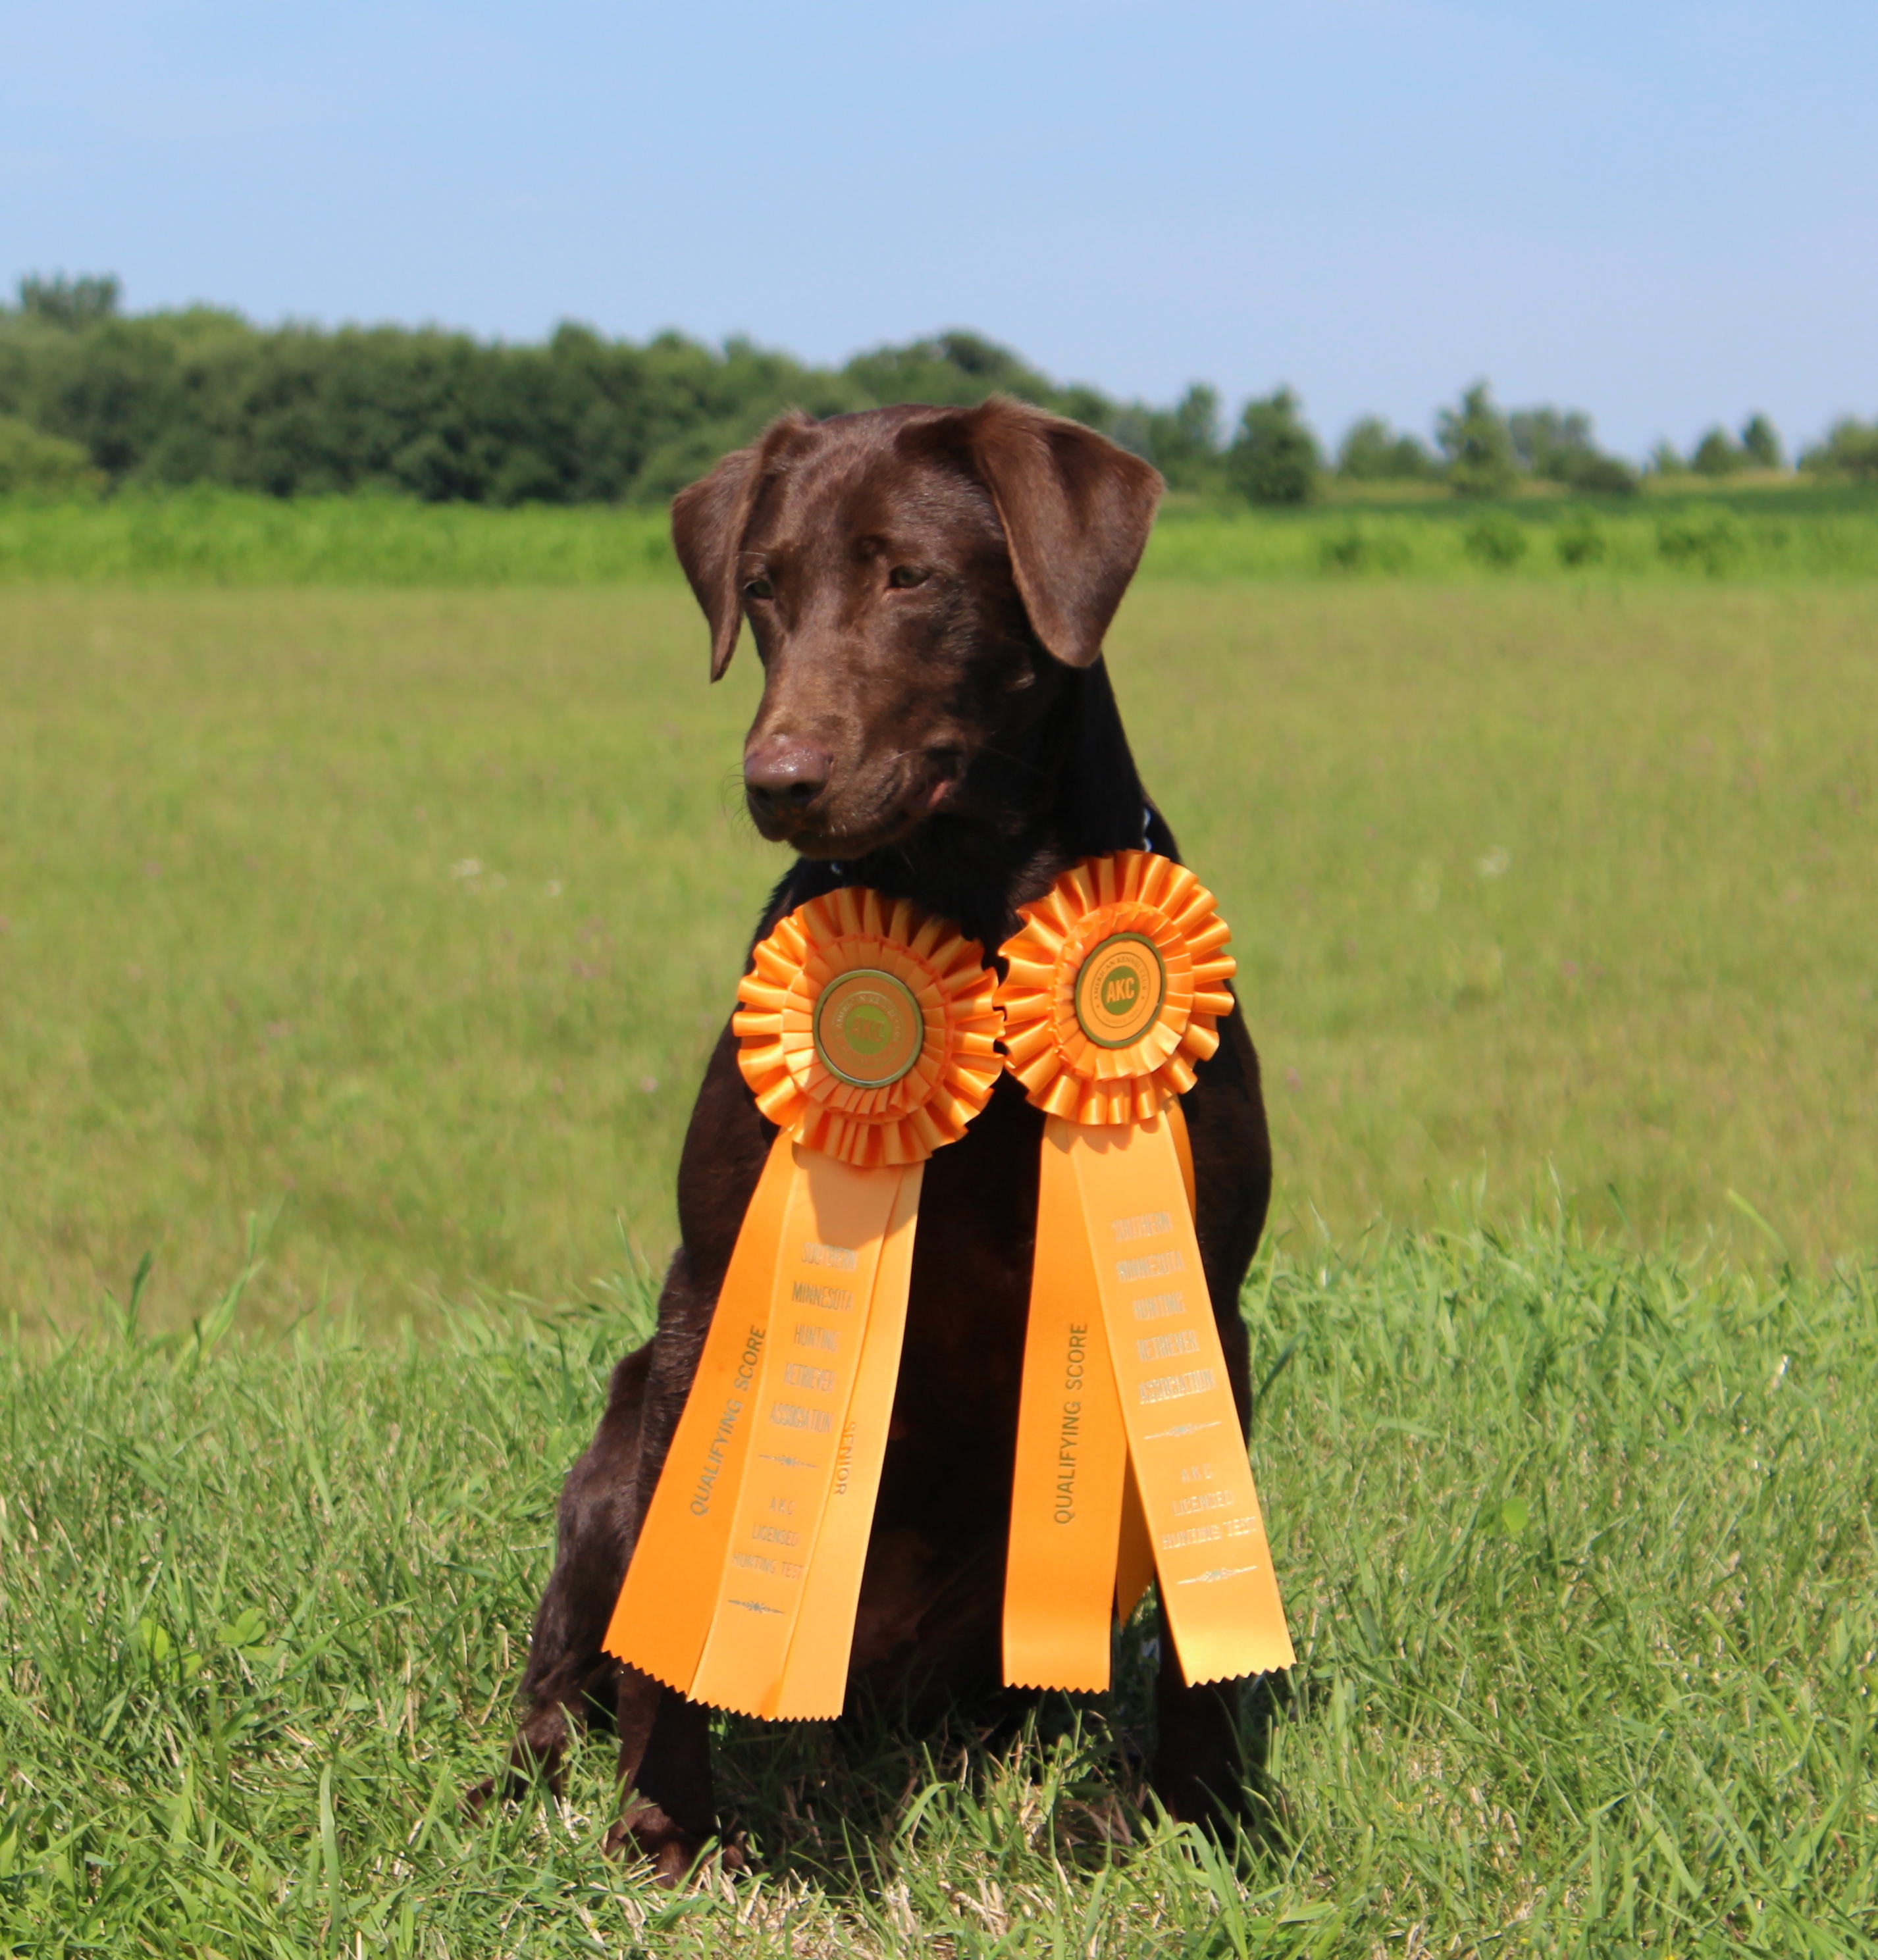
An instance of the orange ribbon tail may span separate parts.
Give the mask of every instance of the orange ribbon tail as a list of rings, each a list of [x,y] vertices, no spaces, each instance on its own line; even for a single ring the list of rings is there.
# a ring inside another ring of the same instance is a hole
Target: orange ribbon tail
[[[1290,1666],[1294,1658],[1195,1234],[1193,1162],[1179,1101],[1218,1045],[1218,1020],[1233,1011],[1227,932],[1211,896],[1188,870],[1149,851],[1125,851],[1082,861],[1021,912],[1023,928],[1003,946],[1006,1064],[1047,1116],[1015,1466],[1003,1629],[1007,1683],[1087,1690],[1109,1684],[1109,1608],[1125,1621],[1153,1577],[1186,1681],[1210,1682]]]
[[[1196,1242],[1183,1163],[1184,1125],[1173,1112],[1147,1123],[1100,1127],[1048,1120],[1041,1170],[1036,1251],[1023,1387],[1004,1619],[1004,1674],[1008,1685],[1096,1691],[1109,1686],[1111,1612],[1125,1619],[1156,1576],[1183,1671],[1189,1683],[1229,1678],[1291,1665],[1294,1656]]]

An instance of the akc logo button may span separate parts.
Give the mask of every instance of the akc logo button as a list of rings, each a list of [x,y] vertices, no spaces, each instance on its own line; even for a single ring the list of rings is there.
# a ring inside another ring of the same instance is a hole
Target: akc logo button
[[[1073,994],[1077,1022],[1088,1039],[1103,1048],[1119,1048],[1132,1044],[1154,1024],[1166,993],[1165,972],[1160,954],[1152,941],[1139,934],[1120,932],[1103,940],[1086,957],[1077,974]]]
[[[923,1048],[926,1025],[918,1001],[907,985],[891,975],[876,969],[856,968],[844,972],[823,989],[814,1010],[813,1038],[816,1054],[831,1074],[855,1087],[881,1089],[897,1082],[911,1070]]]

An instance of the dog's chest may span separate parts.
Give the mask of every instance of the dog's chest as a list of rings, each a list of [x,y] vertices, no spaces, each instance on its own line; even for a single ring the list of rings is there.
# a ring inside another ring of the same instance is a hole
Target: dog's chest
[[[906,1336],[883,1491],[883,1507],[992,1503],[1004,1512],[1011,1472],[1034,1236],[1041,1115],[1027,1104],[1017,1085],[1006,1077],[966,1136],[928,1161],[925,1172]]]

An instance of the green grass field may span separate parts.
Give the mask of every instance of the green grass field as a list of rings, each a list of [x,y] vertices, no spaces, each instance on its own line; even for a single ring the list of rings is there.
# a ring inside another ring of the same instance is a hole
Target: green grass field
[[[1645,580],[1674,584],[1878,579],[1878,490],[1798,480],[1720,487],[1666,479],[1642,498],[1590,499],[1529,495],[1484,504],[1439,493],[1335,485],[1331,502],[1295,512],[1212,508],[1189,498],[1171,498],[1143,565],[1146,578],[1183,580]],[[130,492],[100,503],[60,505],[0,498],[0,585],[70,581],[141,587],[358,585],[412,588],[594,585],[678,580],[662,510],[600,506],[498,509],[361,496],[281,499],[202,486],[170,493]]]
[[[1768,576],[1529,577],[1150,577],[1112,636],[1117,686],[1145,774],[1232,924],[1279,1154],[1273,1234],[1245,1303],[1267,1395],[1253,1445],[1303,1656],[1276,1745],[1294,1840],[1233,1863],[1135,1809],[1145,1662],[1133,1632],[1109,1713],[1055,1708],[1017,1760],[952,1739],[726,1728],[725,1789],[762,1861],[758,1881],[670,1901],[600,1859],[606,1759],[584,1754],[569,1803],[466,1828],[454,1798],[499,1752],[562,1472],[590,1431],[606,1365],[645,1326],[689,1101],[778,858],[742,820],[735,765],[756,686],[748,655],[712,690],[695,611],[648,552],[629,582],[512,590],[212,589],[17,583],[0,600],[0,1952],[219,1955],[759,1952],[1835,1954],[1878,1949],[1878,1456],[1869,1409],[1878,1344],[1872,889],[1878,888],[1878,583]]]
[[[1147,1671],[1141,1624],[1121,1637],[1119,1690],[1108,1710],[1049,1704],[1020,1752],[989,1757],[967,1732],[916,1740],[869,1721],[845,1731],[723,1723],[720,1788],[758,1858],[757,1877],[673,1898],[598,1853],[610,1809],[607,1753],[597,1740],[577,1758],[567,1799],[468,1824],[457,1794],[498,1761],[562,1465],[584,1442],[611,1357],[647,1324],[644,1293],[548,1319],[460,1314],[426,1344],[371,1341],[343,1322],[245,1338],[213,1312],[193,1334],[151,1339],[106,1327],[34,1366],[9,1353],[0,1382],[0,1950],[18,1955],[1186,1955],[1868,1954],[1877,1949],[1878,1438],[1869,1418],[1878,1315],[1872,1269],[1822,1282],[1619,1255],[1537,1230],[1396,1244],[1359,1266],[1264,1262],[1246,1297],[1257,1376],[1291,1357],[1262,1398],[1253,1446],[1300,1650],[1272,1759],[1294,1823],[1289,1847],[1224,1855],[1138,1807]]]
[[[0,1313],[63,1325],[156,1250],[149,1309],[160,1324],[193,1313],[237,1264],[250,1212],[271,1222],[252,1311],[282,1316],[338,1300],[386,1327],[444,1297],[581,1298],[592,1274],[660,1262],[672,1242],[672,1167],[702,1059],[728,1008],[752,921],[781,861],[743,819],[735,766],[757,679],[746,657],[713,690],[689,596],[645,587],[527,593],[13,593],[0,605]],[[1235,929],[1243,1001],[1265,1058],[1282,1179],[1276,1227],[1296,1244],[1463,1214],[1514,1215],[1555,1185],[1599,1229],[1763,1246],[1733,1192],[1800,1258],[1831,1257],[1878,1241],[1870,891],[1877,887],[1877,589],[1294,586],[1144,585],[1113,635],[1118,686],[1146,775]]]

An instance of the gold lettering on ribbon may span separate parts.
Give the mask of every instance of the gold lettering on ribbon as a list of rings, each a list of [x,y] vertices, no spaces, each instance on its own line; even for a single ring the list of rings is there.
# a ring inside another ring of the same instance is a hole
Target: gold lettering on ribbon
[[[840,1246],[818,1242],[808,1242],[803,1246],[802,1264],[811,1266],[820,1266],[851,1271],[857,1270],[858,1255],[855,1250]],[[844,1299],[851,1299],[851,1296],[843,1296]]]
[[[1170,1508],[1174,1516],[1186,1516],[1207,1510],[1228,1508],[1233,1502],[1233,1494],[1226,1490],[1201,1493],[1172,1500]]]
[[[811,1430],[818,1433],[826,1433],[832,1427],[832,1419],[829,1411],[780,1401],[772,1405],[770,1415],[772,1423],[780,1427]]]
[[[785,1673],[768,1711],[780,1717],[823,1717],[839,1714],[843,1704],[854,1624],[899,1373],[923,1164],[902,1170],[878,1256],[848,1412],[836,1455],[835,1472],[803,1593],[797,1634],[791,1645]]]
[[[1099,1288],[1133,1472],[1152,1538],[1163,1604],[1187,1681],[1193,1685],[1291,1665],[1294,1657],[1234,1408],[1218,1329],[1211,1311],[1195,1312],[1189,1326],[1147,1336],[1137,1332],[1142,1320],[1163,1317],[1157,1303],[1168,1295],[1147,1288],[1170,1273],[1203,1271],[1170,1125],[1166,1117],[1129,1125],[1075,1125],[1070,1153],[1091,1236],[1102,1221],[1112,1242],[1119,1226],[1161,1211],[1171,1220],[1170,1243],[1150,1253],[1096,1262]],[[1183,1438],[1205,1430],[1235,1439],[1230,1451],[1197,1465]],[[1232,1566],[1204,1564],[1205,1549],[1232,1538],[1247,1556]],[[1182,1405],[1182,1420],[1170,1425],[1149,1414],[1169,1404]],[[1190,1354],[1192,1367],[1169,1371],[1167,1360]],[[1213,1486],[1195,1492],[1195,1480]]]
[[[766,1160],[731,1257],[689,1396],[674,1433],[667,1463],[683,1473],[660,1476],[603,1643],[603,1649],[682,1691],[688,1690],[710,1629],[733,1537],[734,1503],[750,1453],[755,1386],[766,1348],[772,1293],[794,1170],[793,1147],[786,1134],[779,1134]]]
[[[1218,1525],[1203,1525],[1162,1534],[1159,1541],[1160,1548],[1163,1551],[1172,1551],[1193,1545],[1217,1541],[1224,1535]]]
[[[1138,1402],[1144,1405],[1176,1399],[1210,1391],[1217,1386],[1217,1378],[1212,1368],[1203,1368],[1176,1375],[1154,1378],[1141,1382],[1138,1386]]]
[[[1010,1564],[1003,1615],[1004,1674],[1010,1684],[1095,1691],[1108,1686],[1117,1548],[1123,1528],[1126,1446],[1106,1326],[1090,1309],[1099,1303],[1094,1263],[1069,1153],[1065,1125],[1046,1125],[1040,1174],[1035,1262],[1025,1346],[1014,1481]]]
[[[793,1303],[828,1311],[849,1312],[854,1305],[852,1290],[797,1281],[792,1285],[791,1297]]]
[[[1116,1278],[1124,1284],[1135,1282],[1144,1278],[1160,1278],[1187,1269],[1183,1252],[1176,1249],[1118,1262],[1115,1268]]]
[[[781,1706],[794,1635],[816,1567],[828,1501],[835,1483],[836,1452],[829,1441],[843,1434],[868,1337],[868,1321],[884,1239],[909,1172],[871,1173],[797,1146],[781,1242],[801,1249],[794,1268],[780,1262],[772,1278],[776,1309],[788,1303],[798,1316],[791,1344],[767,1344],[754,1393],[767,1443],[753,1450],[736,1500],[734,1542],[788,1545],[800,1561],[771,1572],[724,1567],[718,1588],[719,1606],[737,1606],[759,1616],[756,1625],[716,1612],[688,1692],[692,1698],[759,1717],[787,1713],[839,1713],[841,1702],[800,1711]],[[813,1289],[839,1298],[805,1300],[802,1269],[832,1267],[854,1274],[851,1289]],[[813,1346],[830,1355],[832,1367],[810,1366],[792,1358],[800,1346]],[[800,1526],[787,1529],[769,1522],[782,1501],[790,1506]],[[838,1323],[820,1316],[841,1315],[860,1338],[842,1344]],[[832,1347],[801,1338],[804,1328],[831,1338]]]
[[[1132,1310],[1137,1320],[1147,1320],[1184,1314],[1186,1309],[1184,1295],[1176,1291],[1138,1298],[1132,1303]]]
[[[1138,1357],[1143,1361],[1163,1360],[1198,1351],[1199,1343],[1197,1334],[1191,1329],[1183,1329],[1169,1334],[1137,1339],[1135,1344]]]

